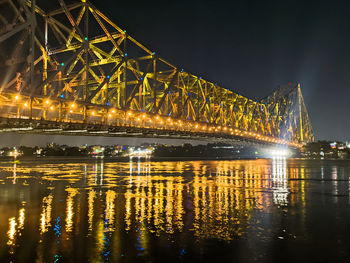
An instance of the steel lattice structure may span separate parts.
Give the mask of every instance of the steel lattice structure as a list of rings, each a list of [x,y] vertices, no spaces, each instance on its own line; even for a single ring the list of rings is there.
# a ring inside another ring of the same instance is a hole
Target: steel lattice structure
[[[313,140],[312,129],[299,86],[283,93],[277,91],[270,96],[260,101],[252,100],[185,71],[163,59],[137,41],[96,8],[88,1],[74,2],[68,4],[62,0],[52,1],[48,4],[44,1],[0,0],[0,88],[0,114],[4,119],[29,120],[37,120],[51,124],[46,127],[61,129],[63,123],[85,124],[84,129],[91,124],[103,126],[110,135],[112,127],[123,127],[149,129],[156,133],[162,130],[189,135],[194,134],[202,134],[206,136],[229,136],[296,146]]]

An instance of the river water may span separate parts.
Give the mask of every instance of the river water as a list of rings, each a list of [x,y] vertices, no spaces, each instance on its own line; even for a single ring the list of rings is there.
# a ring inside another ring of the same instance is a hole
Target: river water
[[[277,158],[264,160],[140,162],[136,159],[130,162],[84,161],[29,161],[0,163],[0,262],[221,262],[350,262],[350,161],[302,160]]]

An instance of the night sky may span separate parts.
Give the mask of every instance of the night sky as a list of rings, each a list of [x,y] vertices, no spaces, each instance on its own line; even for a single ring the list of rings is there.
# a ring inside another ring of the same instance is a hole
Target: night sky
[[[265,97],[280,85],[290,82],[301,83],[302,90],[317,140],[350,140],[350,1],[250,1],[246,0],[234,1],[179,0],[175,1],[128,0],[124,1],[99,0],[91,2],[137,40],[166,60],[196,75],[254,99]],[[8,140],[19,136],[9,135],[1,135],[0,144],[4,144]],[[86,143],[101,142],[110,143],[110,139],[89,139]],[[76,144],[75,138],[63,137],[64,142]],[[42,142],[48,137],[42,137]],[[115,139],[117,143],[121,139]]]
[[[317,139],[325,139],[350,140],[350,1],[251,1],[247,0],[233,1],[180,0],[174,1],[149,1],[135,0],[121,1],[99,0],[95,5],[114,19],[116,23],[145,45],[170,62],[213,82],[252,98],[259,99],[271,93],[278,85],[292,83],[301,83],[302,90],[314,130]]]

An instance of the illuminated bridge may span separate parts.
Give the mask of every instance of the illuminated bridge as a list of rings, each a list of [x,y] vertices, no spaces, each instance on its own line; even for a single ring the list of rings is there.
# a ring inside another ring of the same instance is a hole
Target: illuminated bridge
[[[221,139],[269,144],[283,144],[296,147],[313,140],[313,132],[299,85],[281,87],[265,98],[258,101],[253,100],[206,80],[168,62],[137,41],[89,2],[85,0],[77,2],[58,0],[52,1],[0,0],[0,132],[16,132],[81,135],[158,137],[217,140]]]

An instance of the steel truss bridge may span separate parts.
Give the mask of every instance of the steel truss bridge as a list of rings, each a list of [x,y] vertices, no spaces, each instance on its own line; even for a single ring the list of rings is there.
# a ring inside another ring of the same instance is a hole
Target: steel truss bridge
[[[58,0],[52,1],[0,0],[0,131],[35,132],[43,133],[110,136],[172,137],[193,139],[197,138],[239,140],[270,144],[284,144],[295,148],[313,140],[313,131],[301,92],[300,85],[281,87],[267,97],[259,101],[255,101],[229,90],[186,71],[168,62],[137,41],[89,2],[85,0],[78,2]]]

